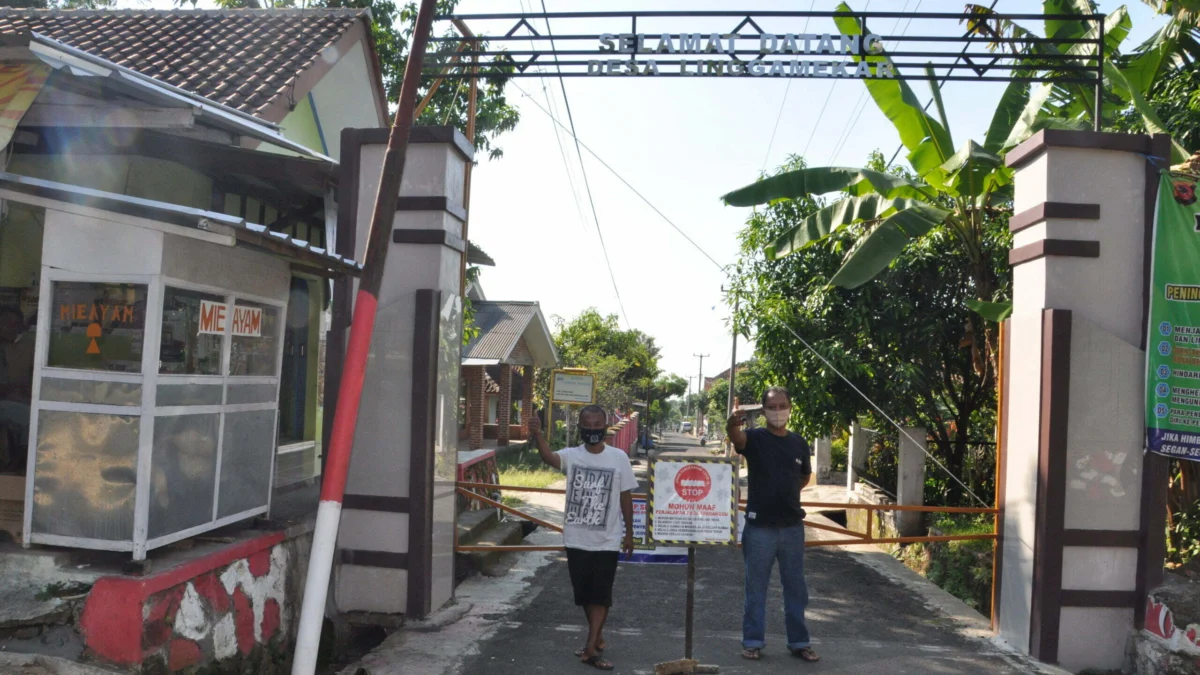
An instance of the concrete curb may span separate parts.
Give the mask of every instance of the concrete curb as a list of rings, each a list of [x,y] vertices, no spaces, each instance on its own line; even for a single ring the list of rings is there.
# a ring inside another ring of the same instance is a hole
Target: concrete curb
[[[970,639],[988,643],[1004,654],[1016,667],[1045,675],[1069,675],[1069,671],[1048,664],[1044,664],[1018,651],[998,635],[992,632],[990,620],[957,598],[910,569],[888,553],[873,545],[840,547],[856,559],[896,584],[902,586],[921,598],[929,608],[954,622],[960,634]]]

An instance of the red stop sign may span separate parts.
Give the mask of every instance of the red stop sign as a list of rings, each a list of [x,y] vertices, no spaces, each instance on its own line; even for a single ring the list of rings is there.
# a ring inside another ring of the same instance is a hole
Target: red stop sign
[[[701,501],[707,497],[711,489],[711,478],[709,472],[701,466],[692,464],[685,467],[678,472],[675,479],[675,489],[677,494],[685,500],[691,502]]]

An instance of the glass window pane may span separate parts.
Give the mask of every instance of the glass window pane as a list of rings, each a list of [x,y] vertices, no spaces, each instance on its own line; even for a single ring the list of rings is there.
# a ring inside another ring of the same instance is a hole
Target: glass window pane
[[[147,286],[138,284],[76,282],[53,282],[51,320],[47,365],[53,367],[140,373],[145,332]]]
[[[188,374],[221,375],[222,334],[200,332],[201,306],[204,301],[223,306],[226,300],[221,296],[166,287],[164,297],[159,372],[165,374]]]
[[[280,312],[278,308],[241,301],[234,306],[232,323],[233,329],[230,363],[230,376],[276,376],[278,372],[278,349]]]

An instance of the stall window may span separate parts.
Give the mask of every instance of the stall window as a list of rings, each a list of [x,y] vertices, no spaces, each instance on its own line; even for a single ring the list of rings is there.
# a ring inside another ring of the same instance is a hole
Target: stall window
[[[47,366],[53,367],[124,372],[141,372],[146,317],[147,285],[136,284],[77,282],[53,282]]]
[[[278,376],[278,349],[280,312],[277,308],[242,301],[235,304],[233,309],[231,354],[230,361],[230,376]]]
[[[224,324],[216,325],[217,319],[225,316],[225,299],[221,296],[166,287],[164,297],[159,372],[165,374],[220,375]]]

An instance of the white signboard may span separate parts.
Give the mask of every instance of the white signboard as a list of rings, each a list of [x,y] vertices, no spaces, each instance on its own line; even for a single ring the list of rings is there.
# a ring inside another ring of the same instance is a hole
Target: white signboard
[[[221,335],[225,334],[229,308],[229,304],[201,300],[199,330],[199,334],[214,334]],[[233,309],[233,335],[240,337],[262,337],[262,308],[236,305]]]
[[[205,300],[201,300],[199,334],[224,334],[226,322],[228,315],[228,305],[225,303],[218,303]]]
[[[558,404],[581,405],[589,405],[595,402],[594,396],[595,382],[594,374],[556,370],[552,374],[552,381],[551,398],[553,403]]]
[[[694,457],[660,457],[650,463],[650,536],[653,541],[662,543],[696,545],[734,545],[737,541],[737,476],[735,460]]]

